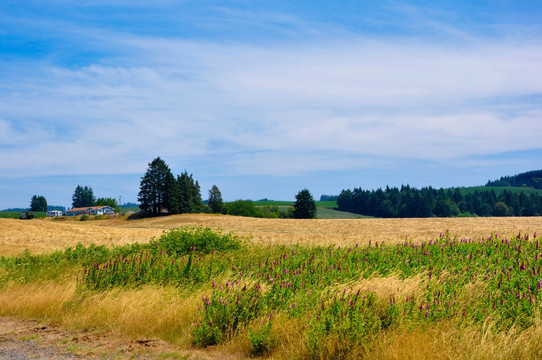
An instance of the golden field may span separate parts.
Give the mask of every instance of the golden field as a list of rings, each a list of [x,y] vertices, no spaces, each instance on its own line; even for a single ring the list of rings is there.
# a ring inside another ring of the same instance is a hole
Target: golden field
[[[25,221],[10,219],[0,219],[0,255],[13,255],[27,249],[33,253],[45,253],[81,243],[85,245],[92,243],[99,245],[119,245],[136,242],[146,242],[153,236],[159,236],[164,230],[189,225],[202,225],[226,231],[233,231],[240,235],[251,236],[253,242],[260,244],[340,245],[365,244],[371,240],[390,244],[403,241],[407,237],[414,241],[422,241],[434,238],[447,230],[455,236],[475,239],[497,233],[504,236],[542,232],[542,217],[433,218],[419,219],[330,219],[305,220],[283,219],[264,219],[198,214],[188,214],[137,220],[114,219],[92,221],[55,221],[48,219]]]
[[[202,286],[187,293],[176,287],[151,285],[134,288],[116,288],[95,292],[77,290],[80,269],[69,269],[65,275],[25,282],[11,281],[0,287],[0,325],[14,323],[17,327],[32,318],[48,326],[58,326],[63,335],[52,340],[54,346],[63,347],[83,357],[166,359],[243,359],[251,357],[246,328],[230,341],[204,349],[193,348],[191,330],[198,319],[198,309],[202,296],[209,293],[209,286]],[[80,243],[112,246],[146,241],[168,229],[190,225],[201,225],[249,237],[255,244],[341,245],[366,244],[370,241],[391,244],[406,240],[421,241],[432,239],[447,231],[457,237],[478,239],[496,233],[505,237],[526,234],[542,233],[542,217],[518,218],[466,218],[313,220],[261,219],[199,214],[190,214],[138,220],[114,219],[85,221],[38,219],[27,221],[0,218],[0,256],[15,255],[27,249],[33,253],[47,253]],[[383,333],[362,351],[365,359],[534,359],[542,357],[542,322],[538,316],[535,325],[523,330],[514,327],[504,332],[492,332],[491,324],[459,327],[453,322],[434,323],[422,328],[398,327]],[[420,276],[402,279],[395,275],[384,277],[376,276],[343,284],[354,290],[369,288],[384,302],[392,296],[412,296],[423,298],[427,288]],[[272,330],[280,341],[270,357],[277,359],[303,359],[308,357],[303,341],[301,323],[278,313]],[[37,336],[34,329],[26,337]],[[347,358],[359,358],[355,353]],[[259,317],[252,325],[259,325]],[[40,335],[39,340],[43,341],[45,335]]]

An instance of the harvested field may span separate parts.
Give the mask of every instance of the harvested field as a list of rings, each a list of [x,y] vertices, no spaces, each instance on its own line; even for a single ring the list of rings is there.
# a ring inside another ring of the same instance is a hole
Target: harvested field
[[[87,222],[79,222],[73,221],[59,222],[48,219],[39,219],[22,221],[13,219],[0,219],[0,255],[14,255],[27,249],[33,253],[44,253],[63,249],[69,246],[74,246],[79,242],[85,245],[92,243],[110,245],[119,245],[141,241],[146,241],[154,235],[161,233],[161,230],[146,228],[131,228],[127,229],[115,226],[110,220]]]
[[[164,230],[189,225],[203,225],[215,229],[220,228],[226,231],[234,231],[240,235],[251,236],[255,243],[267,244],[342,245],[365,244],[371,240],[390,244],[402,241],[407,237],[415,242],[434,238],[448,229],[452,235],[469,238],[481,238],[496,233],[505,236],[542,232],[542,217],[437,218],[415,219],[320,219],[314,220],[264,219],[198,214],[188,214],[148,219],[134,220],[117,219],[79,222],[75,221],[58,222],[49,219],[26,221],[7,219],[0,219],[0,255],[13,255],[27,249],[34,253],[44,253],[75,245],[79,242],[85,245],[92,244],[119,245],[136,242],[146,242],[153,236],[159,236]]]

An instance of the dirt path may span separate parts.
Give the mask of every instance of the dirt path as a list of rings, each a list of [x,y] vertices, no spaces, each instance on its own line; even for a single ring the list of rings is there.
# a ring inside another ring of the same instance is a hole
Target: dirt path
[[[114,334],[101,333],[89,331],[63,329],[59,327],[45,325],[33,320],[22,320],[9,317],[0,317],[0,360],[24,360],[31,359],[68,360],[113,359],[117,360],[132,359],[140,359],[144,360],[151,359],[216,359],[223,358],[224,354],[194,349],[190,351],[180,350],[168,343],[152,339],[129,340],[120,338]],[[232,360],[239,357],[231,357]]]

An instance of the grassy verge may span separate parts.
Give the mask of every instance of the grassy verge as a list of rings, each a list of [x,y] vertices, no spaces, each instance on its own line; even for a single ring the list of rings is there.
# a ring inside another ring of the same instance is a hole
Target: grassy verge
[[[71,327],[92,327],[120,332],[133,337],[145,336],[163,339],[183,347],[211,347],[247,356],[272,356],[276,358],[396,358],[464,358],[475,359],[538,358],[542,356],[542,326],[540,319],[542,292],[542,252],[539,238],[524,236],[505,238],[493,235],[483,239],[458,239],[446,234],[425,243],[406,242],[391,246],[373,243],[368,246],[336,247],[256,246],[234,234],[227,234],[200,227],[190,227],[170,231],[147,243],[114,248],[79,246],[50,254],[37,256],[27,253],[17,257],[0,258],[0,315],[13,315],[37,318]]]
[[[0,211],[0,218],[18,219],[21,214],[21,211]],[[42,212],[32,211],[33,212],[28,212],[33,215],[37,218],[45,218],[46,216],[46,212]]]

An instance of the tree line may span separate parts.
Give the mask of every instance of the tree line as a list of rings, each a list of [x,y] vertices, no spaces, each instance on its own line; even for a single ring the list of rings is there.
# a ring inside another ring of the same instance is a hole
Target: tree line
[[[96,206],[109,206],[115,210],[115,212],[119,212],[119,207],[117,201],[113,198],[107,197],[95,198],[92,187],[78,185],[74,191],[74,193],[72,196],[72,208],[80,208]]]
[[[535,193],[529,195],[524,192],[518,193],[504,190],[498,194],[493,190],[482,191],[478,190],[464,194],[458,188],[442,189],[436,189],[429,187],[418,189],[405,186],[391,188],[372,190],[364,190],[360,188],[354,188],[354,190],[343,190],[337,200],[338,210],[350,212],[358,214],[385,218],[430,217],[479,216],[538,216],[542,214],[542,196]]]
[[[501,186],[524,187],[531,187],[537,189],[542,189],[542,170],[536,170],[519,174],[512,176],[504,176],[497,180],[487,182],[486,186]]]
[[[296,196],[296,202],[293,209],[282,209],[277,206],[257,208],[251,200],[240,200],[224,203],[221,192],[215,184],[210,190],[206,206],[202,200],[200,184],[186,170],[180,175],[174,176],[169,167],[159,156],[148,164],[147,171],[141,179],[138,196],[141,212],[146,216],[155,216],[159,215],[207,212],[239,216],[285,218],[314,218],[316,214],[316,207],[314,199],[307,189],[301,190]]]

